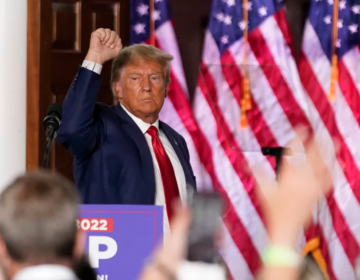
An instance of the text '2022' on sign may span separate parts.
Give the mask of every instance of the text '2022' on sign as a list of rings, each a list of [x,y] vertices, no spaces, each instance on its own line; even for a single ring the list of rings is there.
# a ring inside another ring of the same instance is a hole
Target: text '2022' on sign
[[[109,218],[81,218],[77,219],[77,228],[80,229],[80,227],[83,231],[92,232],[113,232],[113,219]]]

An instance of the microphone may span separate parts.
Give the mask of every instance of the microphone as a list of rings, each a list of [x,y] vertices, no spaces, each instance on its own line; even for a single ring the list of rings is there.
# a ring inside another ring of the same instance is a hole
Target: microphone
[[[275,156],[275,161],[276,163],[275,167],[276,175],[278,178],[279,168],[282,162],[282,156],[285,155],[292,155],[292,151],[291,148],[281,147],[262,147],[261,149],[262,153],[265,157],[265,155]]]
[[[59,127],[61,122],[62,116],[62,108],[61,104],[53,103],[48,108],[46,116],[43,121],[43,126],[46,131],[46,135],[48,139],[49,138],[52,137],[53,133],[58,130]]]
[[[262,150],[262,154],[265,155],[277,156],[280,155],[292,155],[292,151],[291,148],[281,147],[262,147],[261,150]]]
[[[46,131],[46,139],[45,148],[42,167],[47,168],[48,167],[50,155],[53,144],[54,141],[57,136],[56,131],[59,129],[62,117],[62,108],[61,104],[53,103],[48,108],[46,116],[43,121],[43,126]]]

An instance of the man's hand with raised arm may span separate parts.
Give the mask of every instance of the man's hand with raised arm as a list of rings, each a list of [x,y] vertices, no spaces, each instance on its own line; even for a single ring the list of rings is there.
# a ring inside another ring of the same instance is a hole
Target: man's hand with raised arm
[[[103,65],[105,62],[114,58],[118,55],[122,48],[122,44],[120,38],[117,33],[109,29],[105,29],[101,28],[94,31],[91,35],[90,45],[89,50],[85,59],[86,60],[94,62]]]

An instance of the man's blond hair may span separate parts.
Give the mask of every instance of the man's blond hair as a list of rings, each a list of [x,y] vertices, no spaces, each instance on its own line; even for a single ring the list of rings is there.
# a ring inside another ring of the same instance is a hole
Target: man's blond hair
[[[113,87],[113,83],[119,79],[122,68],[133,61],[137,59],[142,59],[150,61],[154,61],[158,63],[162,66],[164,70],[165,88],[167,88],[170,82],[170,62],[173,58],[172,56],[161,50],[155,47],[150,45],[139,44],[136,44],[123,48],[118,55],[113,61],[112,63],[111,78],[110,83],[111,81],[112,90],[115,97],[116,93]]]

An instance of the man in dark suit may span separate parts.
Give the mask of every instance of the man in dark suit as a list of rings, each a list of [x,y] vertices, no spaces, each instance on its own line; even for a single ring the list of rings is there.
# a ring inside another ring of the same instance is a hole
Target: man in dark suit
[[[187,185],[196,187],[195,179],[189,160],[189,154],[185,140],[169,126],[157,119],[166,97],[169,83],[171,56],[154,47],[147,45],[135,45],[122,49],[121,40],[116,33],[108,29],[98,29],[92,33],[89,50],[82,67],[80,67],[63,103],[63,118],[58,134],[58,141],[68,149],[74,157],[74,171],[76,185],[81,194],[84,203],[95,204],[153,204],[165,206],[165,235],[169,229],[168,222],[172,215],[172,205],[179,197],[183,202],[186,198]],[[97,95],[101,82],[100,74],[103,63],[114,58],[111,79],[113,92],[120,102],[113,106],[96,103]]]

